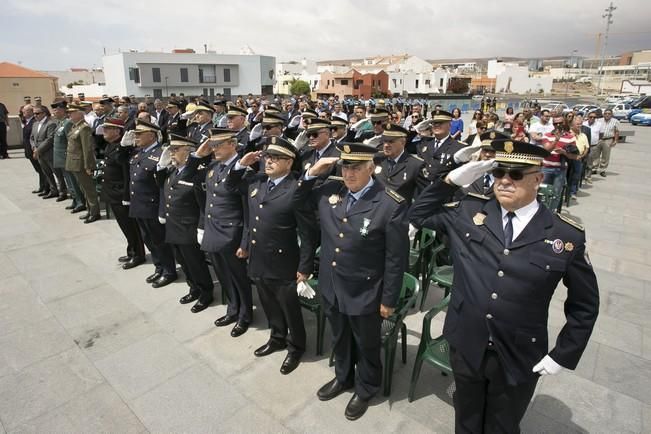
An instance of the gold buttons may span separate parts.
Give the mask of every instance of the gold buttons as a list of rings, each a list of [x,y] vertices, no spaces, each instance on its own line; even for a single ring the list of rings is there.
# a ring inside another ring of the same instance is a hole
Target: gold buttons
[[[501,270],[499,270],[497,274],[499,276],[497,277],[502,277],[504,276],[504,272]]]

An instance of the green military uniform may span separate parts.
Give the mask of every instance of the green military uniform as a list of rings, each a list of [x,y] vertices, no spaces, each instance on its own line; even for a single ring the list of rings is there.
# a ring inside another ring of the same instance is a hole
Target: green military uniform
[[[92,172],[95,168],[96,163],[91,128],[85,121],[80,121],[72,126],[67,136],[68,142],[65,169],[74,174],[86,199],[89,216],[99,216],[100,212],[99,207],[98,197],[94,181],[92,177]],[[70,105],[68,111],[73,111],[78,110],[78,106]]]

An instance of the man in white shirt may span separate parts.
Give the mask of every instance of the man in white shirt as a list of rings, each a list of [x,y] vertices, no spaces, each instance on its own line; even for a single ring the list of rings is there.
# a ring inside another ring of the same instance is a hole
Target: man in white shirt
[[[554,125],[551,121],[551,115],[549,110],[542,110],[541,115],[540,122],[532,123],[529,128],[530,139],[532,144],[542,146],[542,140],[543,136],[547,133],[551,133],[554,129]]]
[[[619,138],[619,121],[613,117],[612,110],[608,109],[604,111],[603,121],[599,127],[599,140],[596,147],[592,151],[590,158],[591,174],[599,172],[602,177],[606,177],[606,170],[609,164],[611,149],[616,146]]]

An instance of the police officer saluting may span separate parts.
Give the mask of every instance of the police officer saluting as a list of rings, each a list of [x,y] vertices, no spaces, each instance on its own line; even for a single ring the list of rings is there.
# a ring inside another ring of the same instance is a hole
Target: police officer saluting
[[[200,249],[197,239],[197,232],[205,206],[205,192],[202,186],[205,178],[205,167],[196,159],[189,159],[190,154],[198,145],[193,139],[171,134],[169,146],[163,150],[158,164],[157,182],[164,190],[165,242],[172,246],[175,258],[180,264],[186,277],[190,292],[179,300],[182,305],[197,301],[191,309],[194,314],[207,308],[213,301],[213,284],[204,254]]]
[[[136,220],[129,216],[129,207],[122,204],[129,201],[129,161],[133,147],[121,147],[121,140],[125,126],[125,122],[117,118],[109,118],[103,122],[103,137],[106,143],[102,184],[102,195],[106,203],[110,204],[111,209],[120,228],[127,241],[126,255],[117,259],[123,263],[122,269],[131,269],[145,262],[145,252],[142,237]]]
[[[204,222],[197,235],[203,251],[207,252],[210,257],[213,267],[222,287],[228,295],[228,305],[226,314],[215,321],[217,328],[236,323],[231,332],[231,337],[238,337],[246,332],[252,320],[252,291],[247,274],[248,208],[247,197],[226,188],[225,178],[238,160],[238,144],[236,136],[237,131],[214,128],[209,139],[198,148],[195,155],[191,156],[191,160],[207,158],[211,155],[215,158],[208,168],[205,180],[206,190],[206,206],[203,214]]]
[[[454,399],[457,433],[516,433],[536,386],[539,376],[558,373],[562,368],[575,369],[589,339],[599,311],[599,292],[595,275],[587,255],[583,228],[561,215],[555,215],[537,201],[537,190],[543,179],[541,164],[548,151],[528,143],[501,139],[491,142],[497,154],[494,160],[470,162],[454,170],[425,189],[411,209],[411,223],[418,227],[426,227],[447,233],[454,265],[454,280],[443,332],[450,345],[450,358],[456,385]],[[547,330],[548,306],[560,279],[568,289],[565,304],[566,323],[549,353]],[[458,202],[444,203],[462,185],[469,184],[492,168],[495,198],[470,195]]]
[[[433,140],[429,140],[425,143],[417,145],[418,156],[422,158],[425,162],[426,175],[429,181],[434,181],[443,174],[459,166],[453,159],[454,154],[462,148],[464,144],[452,138],[450,134],[452,114],[446,111],[436,109],[432,114],[431,124],[433,135]]]
[[[155,268],[155,272],[146,278],[147,283],[151,283],[154,288],[162,287],[176,280],[177,276],[173,252],[171,246],[165,243],[165,235],[164,218],[159,217],[160,197],[160,188],[156,180],[157,168],[162,151],[159,141],[160,137],[160,127],[143,120],[137,120],[135,132],[135,141],[138,151],[130,160],[130,201],[123,204],[129,205],[129,216],[135,218],[140,228],[144,243],[150,251]]]
[[[345,143],[338,146],[341,153],[343,182],[330,181],[313,190],[312,198],[317,208],[321,224],[321,242],[319,276],[319,288],[322,294],[325,311],[332,328],[336,377],[318,390],[317,395],[323,401],[333,399],[347,389],[354,388],[354,393],[345,410],[345,416],[352,421],[361,417],[367,409],[369,400],[377,393],[381,385],[382,367],[380,359],[382,319],[391,316],[398,300],[406,267],[409,247],[407,215],[408,204],[405,199],[373,178],[375,147],[358,143]],[[315,164],[306,174],[305,184],[314,183],[317,176],[328,172],[336,159],[324,158]]]
[[[376,160],[377,167],[375,169],[376,179],[386,186],[394,190],[406,200],[408,204],[411,204],[413,199],[419,191],[430,183],[424,175],[423,169],[425,164],[423,160],[416,156],[406,152],[405,148],[408,134],[407,130],[397,125],[391,124],[387,124],[382,135],[382,156]]]
[[[227,187],[238,190],[248,198],[249,214],[249,275],[256,284],[262,305],[271,328],[270,340],[254,352],[258,358],[288,347],[288,353],[280,369],[282,374],[288,374],[298,367],[305,348],[305,330],[297,292],[297,283],[306,280],[313,271],[316,229],[312,213],[305,205],[306,190],[299,189],[300,183],[291,170],[297,156],[294,146],[281,138],[272,137],[264,153],[265,173],[243,178],[245,168],[259,161],[262,157],[262,151],[247,153],[233,168],[227,178]],[[299,235],[301,239],[300,248],[298,242]]]
[[[210,135],[209,131],[213,127],[212,118],[214,110],[211,106],[210,103],[204,100],[200,100],[194,112],[194,121],[196,122],[193,126],[189,127],[187,135],[197,143],[203,143]]]

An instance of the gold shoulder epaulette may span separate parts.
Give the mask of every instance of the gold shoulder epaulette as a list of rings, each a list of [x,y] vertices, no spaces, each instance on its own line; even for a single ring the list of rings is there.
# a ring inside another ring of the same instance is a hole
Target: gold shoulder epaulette
[[[389,188],[385,188],[386,193],[394,200],[398,203],[401,203],[405,201],[405,198],[403,197],[395,191]]]
[[[565,215],[560,214],[556,212],[556,216],[563,221],[571,226],[572,226],[582,232],[585,230],[583,225],[580,224]]]
[[[442,205],[445,207],[450,208],[454,208],[458,207],[458,206],[460,202],[459,201],[455,201],[453,202],[449,202]]]
[[[337,176],[332,175],[327,178],[328,180],[337,181],[343,182],[344,181],[343,177]]]
[[[420,161],[425,161],[422,158],[415,154],[408,154],[412,157]]]
[[[484,200],[490,200],[490,197],[476,193],[470,192],[469,193],[468,191],[467,196],[470,196]]]

